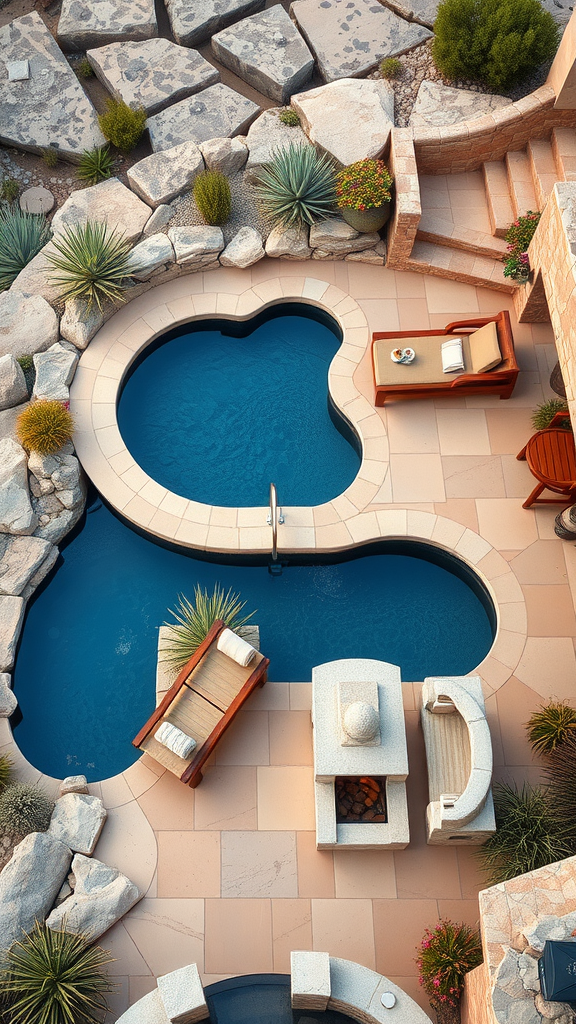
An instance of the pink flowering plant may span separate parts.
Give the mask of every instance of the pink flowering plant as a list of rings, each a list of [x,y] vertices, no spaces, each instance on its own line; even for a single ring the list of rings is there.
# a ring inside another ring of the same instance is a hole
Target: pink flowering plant
[[[438,1011],[447,1006],[458,1007],[465,974],[479,965],[483,958],[479,933],[467,925],[454,923],[449,920],[441,920],[433,930],[426,929],[424,937],[417,950],[416,962],[419,973],[419,981],[429,997],[432,1007]]]
[[[386,166],[385,161],[366,158],[356,162],[346,167],[337,174],[336,190],[338,207],[362,211],[372,208],[377,208],[391,201],[391,190],[393,179]]]
[[[528,277],[530,270],[529,258],[527,250],[536,230],[541,216],[539,212],[528,211],[526,215],[518,217],[516,221],[511,225],[506,234],[507,250],[509,255],[502,258],[505,264],[504,276],[522,280]]]

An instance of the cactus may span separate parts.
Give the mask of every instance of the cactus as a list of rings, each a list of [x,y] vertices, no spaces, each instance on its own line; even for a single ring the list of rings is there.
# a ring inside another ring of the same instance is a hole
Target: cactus
[[[215,226],[223,225],[229,219],[231,212],[231,194],[229,180],[219,171],[204,171],[199,174],[194,182],[193,193],[196,204],[202,216],[207,224]]]
[[[16,783],[7,787],[0,797],[0,833],[14,836],[23,837],[33,832],[44,832],[48,829],[54,805],[40,788],[26,784]]]

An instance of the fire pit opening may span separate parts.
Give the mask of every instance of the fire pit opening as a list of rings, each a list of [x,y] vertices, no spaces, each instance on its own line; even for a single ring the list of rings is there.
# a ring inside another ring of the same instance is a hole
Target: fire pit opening
[[[382,777],[335,777],[335,794],[337,823],[356,822],[367,822],[382,823],[387,822],[385,792],[386,779]]]

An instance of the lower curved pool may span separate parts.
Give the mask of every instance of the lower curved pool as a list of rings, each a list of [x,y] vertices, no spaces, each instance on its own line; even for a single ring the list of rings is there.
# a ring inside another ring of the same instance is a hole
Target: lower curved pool
[[[492,608],[475,577],[455,559],[437,565],[438,551],[418,543],[387,546],[386,553],[369,554],[336,564],[287,566],[281,576],[271,576],[266,566],[212,563],[160,546],[131,530],[95,498],[82,525],[63,548],[56,572],[29,604],[14,674],[14,686],[20,707],[14,735],[24,755],[41,771],[56,777],[82,772],[92,781],[116,775],[140,756],[130,741],[153,710],[157,631],[180,592],[192,597],[195,583],[211,591],[216,581],[241,593],[260,628],[261,648],[270,659],[270,679],[278,681],[307,681],[315,664],[339,658],[375,658],[401,665],[403,681],[421,680],[428,675],[467,674],[483,660],[493,641]]]

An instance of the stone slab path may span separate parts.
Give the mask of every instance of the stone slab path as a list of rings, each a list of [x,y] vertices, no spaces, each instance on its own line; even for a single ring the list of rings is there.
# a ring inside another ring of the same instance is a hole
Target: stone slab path
[[[140,40],[149,39],[158,35],[158,27],[156,17],[154,0],[131,0],[127,2],[119,3],[115,0],[63,0],[61,13],[58,25],[57,37],[62,48],[70,50],[82,50],[124,40]]]
[[[260,111],[260,107],[225,85],[219,83],[202,91],[200,95],[191,97],[175,104],[148,119],[147,125],[152,146],[154,152],[165,150],[185,142],[192,141],[197,144],[215,138],[227,137],[245,133],[248,127]]]

